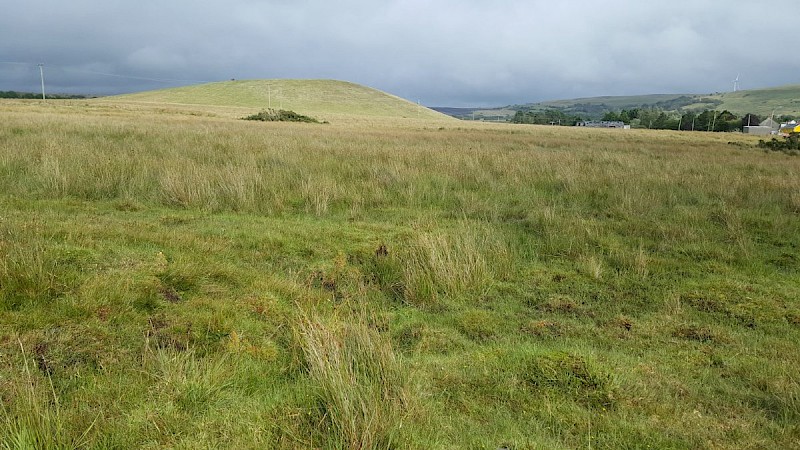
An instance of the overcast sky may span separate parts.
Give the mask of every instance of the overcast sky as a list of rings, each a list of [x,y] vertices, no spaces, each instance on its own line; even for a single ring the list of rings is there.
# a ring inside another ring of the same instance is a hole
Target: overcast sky
[[[55,93],[111,94],[230,79],[279,78],[326,78],[356,82],[431,106],[493,106],[589,96],[655,93],[704,93],[729,91],[739,73],[741,89],[800,83],[800,61],[797,57],[799,10],[789,2],[768,7],[751,0],[596,1],[514,0],[304,0],[12,0],[3,4],[0,20],[0,90],[40,90],[38,62],[44,64],[46,90]]]

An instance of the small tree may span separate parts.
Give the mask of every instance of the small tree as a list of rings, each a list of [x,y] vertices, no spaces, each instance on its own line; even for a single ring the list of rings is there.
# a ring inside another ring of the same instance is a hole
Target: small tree
[[[683,114],[680,120],[680,130],[694,131],[695,123],[698,116],[693,112],[688,112]]]
[[[757,115],[752,113],[748,113],[743,115],[741,119],[741,127],[743,128],[746,126],[758,126],[764,119]]]

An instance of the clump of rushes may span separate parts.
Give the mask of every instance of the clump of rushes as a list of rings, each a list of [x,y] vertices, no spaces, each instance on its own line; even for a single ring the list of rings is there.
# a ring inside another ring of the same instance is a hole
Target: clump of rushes
[[[299,114],[293,111],[280,109],[276,110],[277,109],[268,108],[257,113],[243,118],[245,120],[249,120],[264,121],[268,122],[273,121],[292,122],[315,123],[323,123],[312,117]]]

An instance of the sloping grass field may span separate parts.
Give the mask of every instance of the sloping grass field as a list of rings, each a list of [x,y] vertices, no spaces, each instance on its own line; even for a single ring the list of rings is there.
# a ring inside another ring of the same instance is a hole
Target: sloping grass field
[[[107,98],[103,101],[118,101],[126,103],[199,105],[207,106],[287,109],[305,115],[316,114],[321,120],[343,114],[350,116],[442,119],[447,116],[390,94],[350,82],[330,80],[273,79],[275,80],[240,80],[212,83],[122,95]]]
[[[114,102],[0,102],[0,442],[3,448],[506,448],[510,449],[607,448],[798,448],[800,437],[800,158],[757,150],[745,135],[584,129],[472,123],[424,118],[393,119],[359,114],[322,124],[264,123],[238,120],[239,109]]]

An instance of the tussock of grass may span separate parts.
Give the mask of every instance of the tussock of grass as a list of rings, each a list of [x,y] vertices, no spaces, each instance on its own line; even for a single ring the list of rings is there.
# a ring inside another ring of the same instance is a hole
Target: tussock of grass
[[[436,305],[443,297],[457,299],[469,294],[478,296],[496,280],[501,280],[511,272],[511,253],[501,233],[489,226],[477,224],[464,224],[458,228],[444,232],[420,232],[404,251],[401,261],[403,275],[404,297],[411,304],[422,306]]]
[[[524,372],[525,381],[538,388],[545,390],[553,389],[568,393],[582,403],[595,408],[611,408],[614,404],[614,388],[610,376],[606,374],[589,364],[581,357],[564,353],[553,353],[549,354],[538,355],[527,361]]]
[[[366,449],[399,447],[402,442],[401,430],[409,415],[407,375],[388,341],[362,323],[349,324],[333,330],[316,317],[303,319],[299,331],[310,375],[317,385],[321,411],[320,424],[328,428],[322,430],[328,445],[335,448]]]
[[[4,235],[0,236],[0,307],[10,310],[15,310],[29,306],[51,303],[67,293],[74,286],[77,275],[83,265],[91,262],[91,256],[75,249],[61,246],[54,239],[41,240],[37,238],[37,224],[32,223],[24,229],[6,229]],[[0,234],[4,229],[0,228]]]
[[[222,392],[232,386],[231,380],[237,376],[237,367],[234,359],[225,357],[208,360],[198,355],[193,351],[178,351],[171,349],[156,348],[151,355],[145,358],[148,371],[156,380],[158,395],[168,398],[168,403],[189,414],[195,414],[200,413],[209,408],[213,402],[218,401]]]
[[[56,449],[79,448],[89,444],[88,434],[94,425],[94,421],[80,434],[73,435],[66,422],[61,415],[61,406],[49,376],[35,376],[31,363],[22,342],[18,340],[20,353],[23,360],[22,382],[12,393],[18,400],[13,406],[2,403],[2,422],[0,422],[0,448],[11,450],[36,449]]]
[[[472,340],[481,341],[490,339],[500,333],[501,323],[492,313],[479,309],[468,309],[460,314],[458,321],[458,328],[467,336]]]

